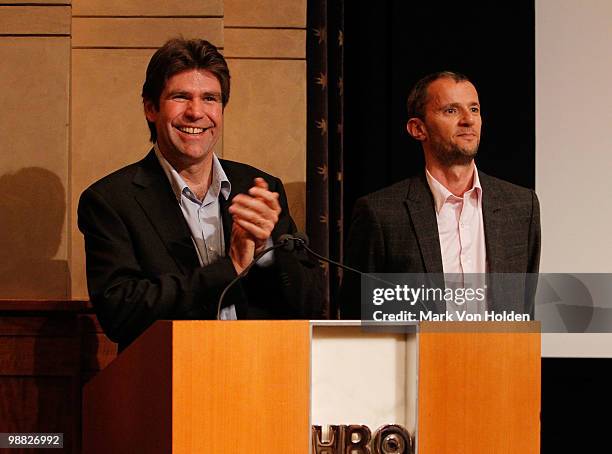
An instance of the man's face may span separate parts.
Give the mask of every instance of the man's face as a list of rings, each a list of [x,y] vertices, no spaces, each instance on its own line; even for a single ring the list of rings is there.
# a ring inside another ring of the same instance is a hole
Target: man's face
[[[144,102],[145,112],[147,120],[154,123],[157,131],[157,142],[162,155],[175,167],[184,167],[202,163],[212,158],[212,149],[222,133],[223,113],[220,82],[210,71],[192,69],[175,74],[166,83],[160,97],[158,110],[149,99]]]
[[[424,151],[443,165],[467,164],[472,161],[478,150],[482,122],[478,94],[472,83],[466,81],[456,82],[450,78],[441,78],[431,83],[428,88],[428,96],[425,108],[425,115],[422,124],[422,137],[417,139],[422,141]]]

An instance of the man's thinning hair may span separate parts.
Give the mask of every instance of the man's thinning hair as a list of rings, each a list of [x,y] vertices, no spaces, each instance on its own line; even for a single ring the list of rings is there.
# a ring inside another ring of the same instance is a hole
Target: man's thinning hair
[[[408,119],[413,118],[418,118],[424,121],[425,111],[425,105],[428,99],[428,89],[429,85],[437,80],[444,78],[449,78],[458,83],[461,82],[470,82],[469,78],[465,75],[457,72],[447,71],[441,71],[435,73],[429,74],[418,81],[411,90],[407,99],[407,103]]]
[[[215,46],[206,40],[198,39],[191,39],[175,38],[168,41],[153,54],[147,68],[145,81],[142,88],[142,100],[152,102],[157,110],[159,109],[160,97],[166,83],[172,76],[187,70],[206,70],[212,73],[219,81],[221,88],[221,97],[223,108],[228,104],[230,92],[230,74],[226,61]],[[154,123],[147,121],[151,133],[150,138],[151,142],[156,142],[157,134]]]

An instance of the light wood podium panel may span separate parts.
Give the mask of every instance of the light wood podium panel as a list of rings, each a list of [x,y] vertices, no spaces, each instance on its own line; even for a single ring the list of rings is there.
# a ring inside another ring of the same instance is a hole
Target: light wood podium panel
[[[465,454],[484,453],[507,454],[539,454],[540,438],[541,367],[541,348],[539,322],[518,323],[461,324],[422,323],[419,331],[418,436],[418,454]]]
[[[308,321],[234,321],[228,322],[200,321],[162,322],[155,324],[84,388],[83,429],[83,452],[88,454],[105,453],[189,454],[194,453],[234,454],[239,453],[308,453],[310,432],[309,418],[310,410],[310,326]]]

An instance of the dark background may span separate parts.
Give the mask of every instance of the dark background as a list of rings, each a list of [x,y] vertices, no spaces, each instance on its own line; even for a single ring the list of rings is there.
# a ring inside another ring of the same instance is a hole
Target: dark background
[[[483,119],[481,146],[477,161],[478,168],[489,174],[526,187],[535,188],[535,12],[533,0],[514,2],[494,2],[476,1],[456,3],[398,0],[370,3],[349,0],[345,2],[345,36],[344,187],[345,233],[350,225],[350,214],[356,198],[422,171],[424,164],[420,145],[409,137],[405,129],[407,119],[405,101],[410,87],[425,74],[442,70],[463,72],[471,79],[479,92]],[[550,359],[542,359],[541,453],[545,454],[603,452],[612,452],[611,442],[607,438],[609,420],[606,416],[612,407],[612,394],[609,389],[612,381],[611,359]]]

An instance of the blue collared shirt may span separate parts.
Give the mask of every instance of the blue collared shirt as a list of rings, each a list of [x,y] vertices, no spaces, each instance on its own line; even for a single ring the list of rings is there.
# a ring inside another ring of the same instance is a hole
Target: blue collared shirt
[[[200,201],[178,173],[159,151],[157,144],[154,145],[155,153],[170,183],[189,228],[194,245],[197,252],[199,261],[202,266],[213,263],[220,257],[225,257],[225,247],[223,227],[219,198],[220,194],[227,201],[231,192],[231,184],[224,171],[216,155],[213,155],[212,174],[212,180],[204,199]],[[237,320],[235,305],[222,308],[220,316],[221,320]]]

